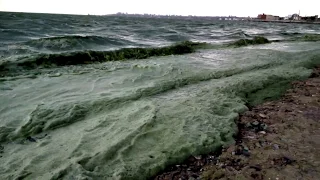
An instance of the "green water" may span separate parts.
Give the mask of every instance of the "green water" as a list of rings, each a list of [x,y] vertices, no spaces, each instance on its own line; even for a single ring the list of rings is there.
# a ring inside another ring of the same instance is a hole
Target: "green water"
[[[221,146],[233,142],[233,136],[237,131],[235,120],[241,113],[247,110],[246,104],[255,104],[279,96],[279,92],[283,92],[283,85],[291,81],[308,77],[311,71],[305,67],[319,62],[319,50],[289,52],[285,50],[272,49],[272,43],[269,47],[245,48],[217,50],[204,50],[191,55],[166,57],[120,63],[114,62],[81,66],[81,71],[76,67],[52,69],[32,79],[22,77],[12,80],[1,81],[1,87],[6,90],[1,90],[1,100],[7,107],[1,109],[1,141],[5,144],[2,171],[6,177],[23,175],[30,172],[29,179],[38,178],[48,179],[62,177],[66,179],[89,177],[96,179],[145,179],[164,169],[168,165],[180,162],[191,154],[195,155],[212,151]],[[290,49],[309,46],[312,50],[319,43],[299,44],[288,44],[283,45]],[[36,143],[21,139],[30,135],[36,139]],[[56,73],[60,73],[56,76],[49,76]]]
[[[247,36],[257,37],[256,33],[266,29],[258,24],[232,24],[201,22],[204,34],[214,30],[225,29],[215,33],[227,32],[220,37],[214,37],[220,41],[215,43],[201,40],[202,36],[191,30],[199,25],[198,21],[173,24],[166,20],[156,23],[149,19],[142,26],[150,25],[149,30],[162,32],[161,37],[144,31],[140,34],[143,29],[130,24],[136,20],[122,22],[121,18],[116,20],[104,19],[111,23],[118,23],[118,29],[128,30],[119,32],[124,37],[125,33],[149,37],[149,43],[154,39],[168,38],[175,31],[183,31],[186,40],[195,40],[191,37],[197,37],[202,46],[188,46],[183,48],[183,53],[172,53],[170,49],[175,43],[168,46],[164,42],[160,46],[140,47],[135,35],[135,47],[126,47],[122,37],[117,43],[98,30],[105,22],[97,17],[98,27],[94,26],[99,36],[83,36],[73,35],[67,38],[43,38],[41,33],[52,33],[55,37],[65,29],[54,29],[50,26],[42,31],[24,29],[25,36],[20,34],[19,28],[15,31],[2,27],[2,32],[10,31],[17,40],[8,40],[0,46],[2,69],[0,69],[0,145],[2,146],[0,172],[2,179],[148,179],[171,165],[182,162],[189,156],[211,152],[224,145],[234,142],[233,136],[237,133],[236,119],[251,106],[280,97],[292,81],[307,78],[311,72],[311,68],[320,63],[320,41],[300,38],[301,34],[291,33],[291,29],[308,31],[308,26],[299,29],[296,25],[278,25],[270,24],[268,31],[264,31],[264,35],[270,39],[261,43],[253,38],[244,45],[234,45],[233,37],[239,40],[243,34],[238,36],[238,28],[242,28]],[[138,56],[121,59],[106,59],[104,55],[116,52],[115,58],[127,51]],[[84,17],[58,15],[67,19],[61,22],[73,22]],[[86,52],[99,53],[88,64]],[[59,27],[51,16],[46,15],[47,20],[51,22],[53,27]],[[277,36],[286,29],[290,32],[281,34],[282,39],[278,41],[272,37]],[[106,44],[106,48],[114,45],[121,48],[111,50],[101,48]],[[32,37],[32,32],[37,34],[37,40],[23,40]],[[28,18],[39,24],[36,14]],[[87,26],[82,29],[74,32],[90,32]],[[162,49],[169,50],[167,54],[156,54]],[[39,57],[49,57],[34,64]],[[73,42],[74,50],[68,43],[71,38]],[[312,27],[314,37],[318,27]],[[267,35],[273,29],[279,29],[275,33]],[[6,36],[0,34],[1,40],[6,40]],[[121,23],[129,23],[120,29]],[[138,58],[144,54],[149,58]],[[299,36],[294,42],[292,36]],[[226,39],[230,39],[225,43],[219,42]],[[110,28],[109,33],[116,31]],[[230,31],[237,33],[230,35]],[[185,48],[191,51],[184,52]],[[161,22],[165,28],[160,27]],[[101,53],[103,58],[99,60]]]

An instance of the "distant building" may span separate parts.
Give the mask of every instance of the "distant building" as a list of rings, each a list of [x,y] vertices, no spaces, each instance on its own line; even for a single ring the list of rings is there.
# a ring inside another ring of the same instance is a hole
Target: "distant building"
[[[316,16],[311,16],[301,17],[301,20],[310,21],[317,21],[318,19],[318,15],[314,15]]]
[[[288,19],[291,20],[301,20],[301,16],[300,18],[299,14],[294,14]]]
[[[284,20],[289,20],[292,16],[293,15],[289,15],[285,17],[284,16]]]
[[[263,13],[264,14],[259,14],[257,18],[261,20],[271,21],[278,20],[281,18],[279,16],[267,15]]]

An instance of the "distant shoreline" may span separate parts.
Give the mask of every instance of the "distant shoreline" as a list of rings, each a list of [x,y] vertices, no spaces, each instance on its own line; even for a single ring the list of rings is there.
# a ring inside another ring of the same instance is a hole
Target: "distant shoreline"
[[[255,20],[249,20],[247,21],[254,22],[265,22],[280,23],[289,23],[304,24],[320,24],[320,21],[303,21],[299,20],[301,21],[297,20],[259,20],[253,19]]]
[[[200,16],[188,15],[190,16],[182,15],[166,15],[146,14],[126,14],[122,13],[118,14],[103,14],[99,15],[89,14],[67,14],[51,13],[31,12],[20,12],[4,11],[0,11],[0,16],[3,12],[4,13],[12,14],[14,17],[14,14],[31,14],[52,15],[59,15],[80,16],[98,16],[102,17],[111,16],[123,17],[144,18],[154,18],[175,19],[182,19],[186,20],[193,19],[201,19],[217,21],[237,22],[237,21],[258,22],[262,22],[283,23],[287,23],[306,24],[320,24],[320,21],[311,21],[291,20],[269,20],[255,19],[257,18],[252,19],[249,17],[226,16]]]

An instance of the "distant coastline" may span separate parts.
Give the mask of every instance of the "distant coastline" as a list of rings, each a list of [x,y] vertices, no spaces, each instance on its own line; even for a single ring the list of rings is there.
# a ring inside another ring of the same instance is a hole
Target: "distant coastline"
[[[248,21],[257,22],[264,22],[269,23],[267,22],[271,23],[269,22],[274,23],[289,23],[304,24],[320,24],[320,21],[310,21],[294,20],[269,20],[253,19],[248,19]]]
[[[13,18],[14,16],[15,18],[15,14],[31,14],[52,15],[59,15],[80,16],[110,16],[123,17],[144,18],[149,18],[170,19],[176,19],[193,20],[197,19],[217,21],[225,21],[230,22],[239,21],[260,22],[282,23],[286,23],[305,24],[320,24],[320,20],[313,21],[305,20],[299,20],[277,19],[260,19],[256,17],[249,17],[227,16],[206,16],[184,15],[169,15],[147,14],[132,14],[122,13],[110,14],[98,15],[90,14],[86,15],[80,14],[62,14],[46,13],[24,12],[14,12],[0,11],[0,15],[3,14],[11,14]],[[279,16],[275,16],[273,17],[277,17]]]
[[[259,22],[263,22],[282,23],[287,23],[306,24],[320,24],[320,21],[297,20],[279,19],[262,19],[250,17],[246,17],[228,16],[196,16],[188,15],[190,16],[176,15],[166,15],[146,14],[130,14],[122,13],[118,13],[116,14],[104,15],[107,16],[114,16],[131,17],[135,17],[152,18],[156,18],[175,19],[204,19],[218,21],[240,21]]]

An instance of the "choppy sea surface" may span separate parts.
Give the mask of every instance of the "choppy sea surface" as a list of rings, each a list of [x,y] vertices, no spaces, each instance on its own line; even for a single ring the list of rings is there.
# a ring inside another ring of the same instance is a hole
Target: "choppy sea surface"
[[[289,85],[291,81],[307,78],[310,74],[313,66],[320,63],[320,24],[290,24],[237,21],[219,21],[195,18],[161,18],[106,16],[83,16],[13,13],[0,13],[0,175],[4,179],[148,179],[168,166],[183,161],[186,157],[209,152],[234,141],[233,137],[237,132],[236,120],[240,113],[261,102],[279,97]],[[250,43],[256,37],[268,38],[268,43]]]

